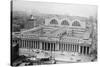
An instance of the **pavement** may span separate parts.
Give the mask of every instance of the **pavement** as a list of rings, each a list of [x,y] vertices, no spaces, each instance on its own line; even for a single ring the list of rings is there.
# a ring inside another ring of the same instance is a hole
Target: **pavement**
[[[52,55],[56,58],[54,59],[58,61],[69,62],[75,63],[78,62],[89,62],[95,57],[91,57],[87,55],[81,55],[77,53],[73,52],[62,52],[64,53],[60,52],[53,52]]]
[[[59,61],[68,62],[69,63],[70,62],[74,63],[72,62],[89,62],[95,57],[91,57],[87,55],[83,55],[73,52],[67,52],[55,51],[51,51],[53,52],[47,51],[39,50],[38,49],[39,53],[36,53],[37,50],[32,50],[35,52],[31,52],[30,55],[34,55],[38,58],[44,58],[52,56],[56,59],[55,60]]]

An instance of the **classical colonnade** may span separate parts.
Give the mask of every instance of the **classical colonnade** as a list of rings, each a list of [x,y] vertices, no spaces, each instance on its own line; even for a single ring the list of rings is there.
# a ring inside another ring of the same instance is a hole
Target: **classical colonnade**
[[[73,44],[69,43],[71,44],[67,43],[58,43],[54,42],[42,41],[36,40],[32,40],[28,39],[30,40],[26,39],[27,40],[23,39],[25,40],[21,40],[21,42],[19,46],[19,48],[23,48],[34,49],[40,49],[48,51],[66,51],[73,52],[77,52],[81,54],[89,54],[89,46],[85,46],[78,44]]]
[[[28,40],[21,40],[21,42],[19,46],[21,48],[32,48],[39,49],[39,41],[34,40],[30,40],[26,39]]]

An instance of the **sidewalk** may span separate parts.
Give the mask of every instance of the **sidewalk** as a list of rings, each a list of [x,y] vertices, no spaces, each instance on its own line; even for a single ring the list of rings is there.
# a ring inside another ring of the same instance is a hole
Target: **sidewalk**
[[[90,57],[86,55],[79,55],[78,53],[70,52],[62,52],[64,53],[58,52],[52,52],[53,57],[55,57],[55,60],[65,62],[73,62],[71,63],[76,62],[90,62],[93,58],[94,57]]]

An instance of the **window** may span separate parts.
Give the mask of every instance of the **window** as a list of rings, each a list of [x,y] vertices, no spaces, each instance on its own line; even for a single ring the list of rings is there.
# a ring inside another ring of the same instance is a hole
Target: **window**
[[[54,19],[50,21],[50,24],[58,24],[57,20],[55,19]]]
[[[80,23],[78,21],[74,21],[72,24],[72,26],[80,26]]]
[[[69,25],[69,22],[67,20],[63,20],[61,23],[61,25]]]

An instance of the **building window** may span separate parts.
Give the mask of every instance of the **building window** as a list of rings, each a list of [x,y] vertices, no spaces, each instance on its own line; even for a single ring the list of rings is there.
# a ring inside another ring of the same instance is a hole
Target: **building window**
[[[78,21],[74,21],[72,24],[72,26],[81,26],[79,22]]]
[[[69,25],[69,22],[67,20],[63,20],[61,23],[61,25]]]
[[[55,19],[54,19],[50,21],[50,24],[58,24],[57,20]]]

